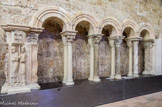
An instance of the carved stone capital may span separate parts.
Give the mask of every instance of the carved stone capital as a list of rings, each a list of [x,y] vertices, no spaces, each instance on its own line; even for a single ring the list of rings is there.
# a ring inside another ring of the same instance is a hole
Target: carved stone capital
[[[95,45],[99,45],[101,39],[103,35],[104,34],[93,34],[92,38],[93,37],[94,46]]]
[[[38,36],[40,35],[34,32],[30,32],[27,37],[27,41],[26,39],[27,43],[37,43],[38,41]]]
[[[148,40],[144,40],[144,48],[147,49],[151,49],[154,45],[154,40],[152,39]]]
[[[128,47],[131,48],[132,48],[132,41],[128,41],[126,42]]]
[[[121,44],[124,38],[124,36],[118,36],[114,39],[115,45],[116,47],[120,47]]]
[[[109,40],[109,43],[111,48],[115,48],[114,40]]]
[[[72,43],[75,38],[75,34],[76,36],[77,31],[65,31],[60,33],[62,37],[63,43],[68,44],[68,45],[72,44]]]
[[[90,46],[94,46],[93,40],[93,36],[92,38],[93,35],[88,35],[88,42]]]
[[[23,43],[24,42],[26,37],[26,33],[22,31],[17,30],[13,30],[15,31],[12,31],[12,41],[10,42],[15,43]]]

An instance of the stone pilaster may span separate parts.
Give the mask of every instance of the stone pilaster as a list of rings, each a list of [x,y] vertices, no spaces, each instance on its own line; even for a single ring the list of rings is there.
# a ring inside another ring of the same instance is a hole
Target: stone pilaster
[[[99,82],[100,81],[99,74],[99,59],[98,61],[99,57],[99,43],[102,37],[102,34],[95,34],[93,35],[94,49],[94,74],[93,81],[95,82]]]
[[[116,73],[115,78],[117,79],[121,79],[121,75],[120,66],[120,49],[122,41],[124,38],[123,36],[120,36],[116,37],[115,41],[114,39],[116,50],[115,54],[116,52]]]
[[[27,80],[28,86],[32,89],[40,89],[40,87],[37,82],[38,82],[38,78],[37,74],[38,70],[38,62],[37,58],[38,50],[38,39],[39,33],[35,32],[30,32],[27,37],[26,42],[27,56],[28,56],[27,61],[27,66],[28,64],[27,71],[28,71],[27,76]]]
[[[131,76],[129,77],[133,76],[133,68],[132,70],[133,66],[132,68],[133,64],[133,56],[132,58],[133,54],[133,47],[131,39],[127,38],[126,41],[128,42],[126,42],[129,49],[129,70],[127,76]]]
[[[66,42],[63,42],[67,44],[67,55],[63,55],[65,56],[64,62],[66,59],[66,65],[64,65],[65,69],[64,67],[64,72],[65,74],[63,75],[67,75],[63,78],[66,80],[64,80],[66,85],[74,85],[73,78],[72,63],[72,44],[76,34],[76,31],[65,31],[61,33],[62,37]],[[63,53],[66,54],[66,52]],[[64,51],[66,51],[65,49]],[[67,68],[67,72],[66,70]]]
[[[153,39],[148,39],[150,40],[144,40],[144,50],[145,48],[144,53],[144,68],[145,66],[143,74],[153,74],[152,72],[153,66],[152,68],[153,65],[152,60],[152,56],[153,52],[152,54],[152,49],[154,41]]]

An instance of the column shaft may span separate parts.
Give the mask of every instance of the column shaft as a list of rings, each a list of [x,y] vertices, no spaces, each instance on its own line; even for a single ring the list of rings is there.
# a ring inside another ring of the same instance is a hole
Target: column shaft
[[[67,77],[67,56],[68,58],[67,53],[67,46],[68,45],[64,44],[64,72],[63,83],[66,83]]]
[[[140,42],[136,41],[133,41],[134,47],[134,74],[132,74],[136,77],[140,76],[139,75],[138,70],[138,43]]]
[[[90,45],[90,75],[88,79],[88,80],[92,81],[93,80],[94,72],[94,46],[92,45]]]
[[[133,65],[132,54],[133,54],[132,51],[133,51],[132,48],[132,41],[127,41],[127,43],[129,50],[129,67],[128,76],[133,76],[132,63]]]
[[[100,82],[99,73],[99,59],[98,61],[99,57],[98,52],[99,47],[98,44],[95,44],[94,51],[95,52],[94,55],[94,81],[98,82],[99,80]]]
[[[120,65],[120,44],[116,44],[116,74],[115,78],[117,79],[121,79]]]
[[[110,78],[113,78],[111,79],[115,78],[115,46],[114,48],[115,44],[114,46],[114,40],[109,40],[109,43],[111,47],[111,71]]]
[[[68,55],[67,60],[68,63],[67,70],[68,68],[67,77],[66,85],[73,85],[74,84],[73,80],[72,67],[72,44],[70,43],[68,43],[68,44],[67,48],[68,46],[67,53],[67,57]]]

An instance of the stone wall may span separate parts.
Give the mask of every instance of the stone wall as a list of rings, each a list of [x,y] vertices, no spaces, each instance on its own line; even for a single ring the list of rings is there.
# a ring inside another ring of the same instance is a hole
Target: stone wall
[[[126,19],[130,19],[136,21],[138,25],[143,22],[149,22],[153,27],[157,36],[160,33],[162,28],[162,10],[161,6],[162,6],[161,0],[103,0],[0,0],[0,25],[5,23],[12,24],[25,25],[29,25],[33,15],[37,12],[40,8],[49,6],[58,6],[64,8],[69,14],[69,16],[77,14],[80,11],[86,11],[90,13],[99,22],[106,17],[112,16],[122,22]],[[48,28],[40,34],[39,45],[38,61],[39,65],[38,70],[39,82],[54,82],[59,80],[63,75],[63,44],[60,37],[55,38],[56,32],[50,32]],[[74,79],[87,79],[89,74],[89,50],[87,38],[77,35],[77,39],[74,41],[73,50],[73,63]],[[107,40],[103,38],[103,40],[101,40],[99,54],[99,64],[100,76],[107,77],[110,73],[110,47]],[[122,75],[125,75],[128,71],[128,48],[124,42],[121,47],[121,65]],[[141,73],[143,70],[143,49],[140,45],[139,52],[139,68]],[[5,52],[4,49],[0,49],[0,55],[2,55],[0,62],[0,76],[4,77],[3,75],[4,61],[3,57]],[[4,32],[0,29],[0,42],[4,42]],[[4,48],[3,45],[0,45],[0,48]],[[49,38],[47,37],[53,35]]]
[[[79,11],[87,11],[97,18],[96,19],[100,20],[104,18],[105,17],[112,16],[116,18],[121,21],[125,20],[126,19],[130,19],[134,20],[138,23],[144,22],[148,22],[154,27],[155,31],[157,34],[161,32],[160,29],[162,29],[162,10],[161,6],[162,6],[161,0],[132,0],[134,1],[126,0],[77,0],[1,0],[0,5],[0,16],[6,23],[10,23],[24,25],[28,25],[34,13],[35,13],[41,8],[47,6],[59,6],[63,8],[69,12],[70,13],[75,14]]]

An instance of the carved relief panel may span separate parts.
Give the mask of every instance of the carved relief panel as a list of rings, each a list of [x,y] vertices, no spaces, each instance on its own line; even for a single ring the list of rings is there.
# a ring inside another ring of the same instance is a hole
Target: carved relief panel
[[[25,42],[25,34],[26,36],[25,32],[17,30],[15,31],[13,31],[12,34],[12,43],[21,43]]]

